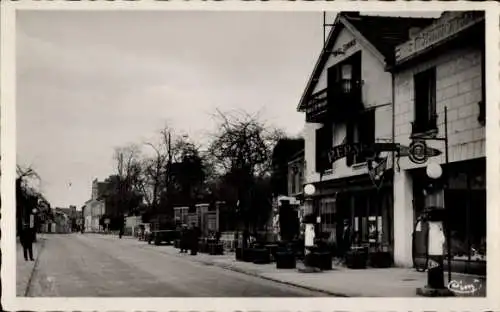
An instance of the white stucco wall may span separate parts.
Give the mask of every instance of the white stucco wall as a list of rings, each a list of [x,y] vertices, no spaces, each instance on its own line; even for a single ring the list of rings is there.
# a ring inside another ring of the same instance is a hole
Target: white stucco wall
[[[332,66],[348,58],[357,52],[362,50],[362,80],[364,81],[363,90],[363,98],[367,107],[375,106],[390,103],[392,98],[391,87],[391,74],[384,70],[384,64],[368,49],[362,46],[362,42],[356,39],[356,45],[346,50],[345,54],[336,56],[332,54],[326,63],[325,67],[320,76],[317,84],[314,89],[314,93],[327,87],[327,69]],[[355,37],[349,30],[344,28],[339,34],[336,42],[332,50],[337,50],[341,48],[347,43],[351,42]]]
[[[477,120],[479,113],[479,103],[482,97],[481,64],[481,51],[465,47],[461,49],[450,52],[400,73],[395,76],[395,120],[396,142],[406,145],[410,144],[411,124],[414,118],[414,90],[413,75],[436,65],[436,92],[439,136],[444,136],[444,108],[446,105],[448,112],[449,160],[453,162],[476,158],[485,157],[485,128]],[[445,163],[444,148],[444,143],[428,141],[428,145],[444,151],[441,156],[433,158],[434,162]],[[415,165],[406,158],[401,158],[400,163],[401,169],[407,169],[421,167],[427,164]]]
[[[482,98],[481,89],[481,51],[467,48],[464,44],[464,48],[446,53],[395,75],[395,114],[396,142],[408,145],[410,142],[411,126],[414,116],[414,94],[413,75],[436,65],[436,90],[439,136],[444,136],[444,107],[448,107],[449,161],[453,162],[476,158],[485,157],[485,128],[478,121],[479,108],[478,103]],[[399,162],[401,170],[395,172],[394,183],[394,259],[396,264],[402,266],[412,266],[411,233],[414,222],[413,205],[412,179],[408,169],[426,166],[428,164],[417,165],[410,162],[407,157],[402,157]],[[428,145],[439,149],[444,152],[441,156],[432,158],[433,162],[444,163],[445,159],[443,142],[427,141]]]
[[[347,50],[346,54],[338,56],[331,55],[324,69],[314,90],[315,93],[327,87],[327,69],[331,66],[336,64],[344,60],[358,51],[362,50],[362,69],[363,91],[362,97],[365,107],[376,107],[375,134],[375,138],[380,139],[391,140],[392,136],[392,109],[391,105],[392,95],[392,79],[391,74],[385,71],[385,64],[370,50],[362,46],[361,40],[357,40],[356,45]],[[319,181],[319,174],[315,172],[315,132],[322,124],[306,123],[304,130],[306,167],[305,177],[306,183],[311,183]],[[322,177],[322,181],[364,174],[368,173],[365,166],[346,167],[346,159],[341,159],[332,165],[332,170],[328,172]],[[342,123],[334,124],[333,139],[332,146],[341,144],[345,137],[346,133],[346,125]],[[343,29],[340,33],[334,46],[333,50],[338,49],[355,38],[349,30]]]

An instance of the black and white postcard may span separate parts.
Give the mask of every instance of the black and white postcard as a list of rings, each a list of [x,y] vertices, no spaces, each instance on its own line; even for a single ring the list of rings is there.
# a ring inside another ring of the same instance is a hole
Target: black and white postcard
[[[4,310],[271,310],[315,310],[498,309],[498,245],[499,117],[498,78],[499,10],[495,3],[339,3],[258,2],[46,1],[2,1],[1,74],[1,196],[2,306]]]

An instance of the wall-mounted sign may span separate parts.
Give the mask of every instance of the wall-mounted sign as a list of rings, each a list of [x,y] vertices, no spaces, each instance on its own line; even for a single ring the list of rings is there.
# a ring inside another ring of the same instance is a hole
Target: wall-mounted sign
[[[340,47],[339,48],[332,51],[330,52],[335,56],[342,55],[346,53],[347,51],[355,46],[356,46],[356,39],[354,39],[344,44]]]
[[[335,162],[349,155],[359,155],[363,153],[373,160],[377,159],[379,152],[396,152],[398,158],[408,156],[413,163],[420,164],[425,163],[429,157],[433,157],[441,155],[441,151],[427,146],[424,140],[415,140],[409,146],[404,146],[398,143],[374,143],[370,144],[358,143],[348,143],[335,146],[329,151],[325,152],[320,158],[327,157],[328,165],[332,165]],[[387,165],[387,159],[379,158],[377,162],[368,164],[370,173],[374,178],[378,175],[382,175]]]
[[[484,20],[484,12],[478,11],[471,11],[467,12],[452,12],[446,13],[436,22],[426,28],[416,36],[408,41],[396,47],[395,55],[396,63],[399,63],[412,56],[432,46],[442,42],[446,39]]]
[[[367,163],[368,168],[368,172],[373,184],[377,187],[377,190],[382,185],[384,173],[386,172],[387,167],[387,163],[388,157],[382,157],[384,158],[377,159],[377,158],[373,159],[369,159]]]
[[[400,144],[390,143],[375,143],[371,144],[357,143],[348,143],[335,146],[328,152],[328,158],[330,163],[332,164],[338,160],[343,158],[349,155],[358,155],[362,153],[371,153],[375,154],[379,152],[386,151],[397,151]]]
[[[422,164],[427,161],[429,157],[433,157],[441,155],[441,151],[433,148],[428,147],[424,140],[414,140],[409,147],[400,146],[399,156],[408,156],[410,161],[416,164]]]

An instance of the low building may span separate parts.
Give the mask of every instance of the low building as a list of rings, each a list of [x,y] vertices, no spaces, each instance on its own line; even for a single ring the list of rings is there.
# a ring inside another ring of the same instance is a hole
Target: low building
[[[142,217],[140,216],[129,216],[125,218],[125,221],[124,234],[127,235],[135,236],[136,232],[137,233],[139,225],[142,223]]]
[[[174,218],[177,225],[188,224],[188,219],[189,207],[187,206],[183,206],[179,207],[174,207]]]
[[[86,232],[100,232],[104,231],[104,227],[101,223],[103,217],[106,213],[106,206],[104,196],[106,189],[106,182],[100,182],[95,178],[92,183],[91,199],[86,202],[82,209],[83,213],[83,220],[84,228]]]
[[[51,226],[52,228],[50,232],[54,233],[58,233],[62,234],[71,232],[71,220],[69,216],[64,212],[59,209],[55,208],[53,212],[54,216],[54,221]]]

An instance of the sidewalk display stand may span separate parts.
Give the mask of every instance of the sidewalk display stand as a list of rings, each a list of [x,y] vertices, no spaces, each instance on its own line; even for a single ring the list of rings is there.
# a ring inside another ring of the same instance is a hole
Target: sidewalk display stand
[[[313,251],[311,255],[312,257],[313,266],[325,271],[326,270],[332,270],[332,261],[333,261],[331,253],[327,251]]]
[[[392,260],[392,256],[390,252],[380,251],[375,251],[377,252],[370,253],[369,256],[369,263],[371,267],[376,268],[387,268],[391,267],[393,262]]]
[[[264,248],[253,248],[252,251],[253,257],[253,261],[251,261],[255,264],[267,264],[271,262],[270,259],[270,254],[268,249]]]
[[[368,251],[366,247],[351,247],[351,250],[347,251],[345,258],[347,267],[353,269],[366,269],[367,265],[368,255]]]
[[[221,243],[217,243],[213,242],[215,243],[208,243],[208,251],[210,255],[223,255],[223,244]]]
[[[295,254],[291,251],[284,249],[285,250],[280,250],[276,251],[275,255],[276,263],[276,268],[279,269],[295,269],[296,267],[296,263]]]

